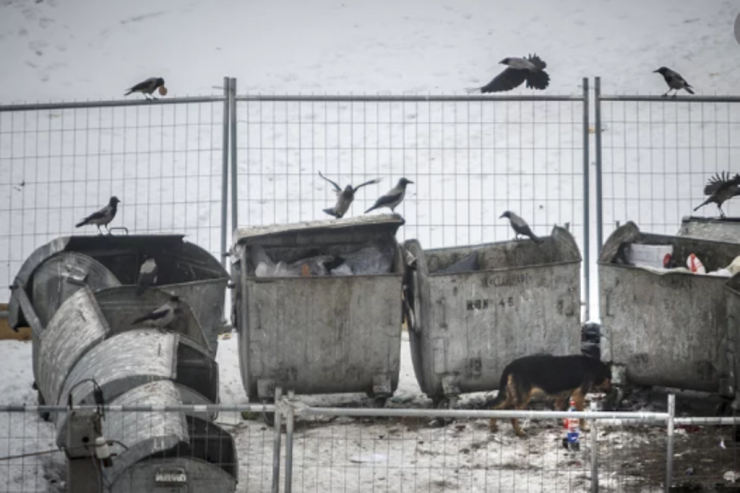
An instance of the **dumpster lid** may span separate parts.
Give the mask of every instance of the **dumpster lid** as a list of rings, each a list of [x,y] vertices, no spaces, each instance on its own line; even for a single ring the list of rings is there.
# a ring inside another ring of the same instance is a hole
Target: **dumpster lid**
[[[311,221],[287,224],[238,228],[234,232],[233,248],[243,244],[268,244],[270,239],[282,239],[291,237],[297,234],[312,236],[320,236],[325,233],[346,231],[351,232],[353,238],[371,237],[380,234],[395,235],[399,227],[405,224],[405,220],[399,214],[382,214],[378,215],[366,215],[348,218]]]
[[[687,216],[683,216],[682,219],[682,223],[694,222],[697,223],[740,223],[740,217],[719,217]]]

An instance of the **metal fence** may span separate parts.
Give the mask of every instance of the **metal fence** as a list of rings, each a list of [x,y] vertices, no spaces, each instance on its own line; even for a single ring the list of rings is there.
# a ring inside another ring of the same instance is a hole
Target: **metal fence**
[[[594,101],[596,129],[594,147],[596,162],[596,203],[597,249],[618,224],[633,219],[644,231],[661,234],[676,234],[684,216],[718,216],[717,206],[711,203],[696,211],[692,210],[704,201],[703,189],[709,177],[718,172],[739,172],[740,146],[736,143],[740,130],[740,97],[712,96],[663,97],[626,95],[601,95],[601,80],[596,77]],[[740,209],[729,200],[723,207],[726,214]]]
[[[382,177],[382,183],[360,189],[348,215],[360,215],[403,176],[414,182],[397,210],[407,221],[399,233],[402,239],[417,238],[425,249],[506,240],[514,237],[507,220],[498,218],[508,209],[526,218],[536,235],[548,235],[555,224],[570,227],[584,256],[584,293],[588,293],[589,245],[588,189],[589,157],[589,128],[588,79],[584,79],[581,96],[316,96],[236,96],[236,135],[231,141],[233,225],[260,225],[330,218],[321,210],[334,205],[335,193],[319,172],[343,186]]]
[[[184,232],[188,238],[219,257],[225,246],[228,165],[225,141],[228,129],[227,85],[223,96],[193,97],[155,101],[135,100],[36,104],[0,106],[0,259],[1,299],[9,298],[8,286],[24,261],[32,251],[55,237],[73,234],[98,234],[94,226],[74,229],[77,222],[108,203],[113,194],[121,200],[118,213],[110,227],[126,228],[130,233]]]
[[[718,484],[729,485],[740,477],[735,441],[737,418],[675,418],[675,399],[669,395],[668,412],[588,412],[444,410],[432,409],[312,408],[290,398],[280,400],[276,406],[183,406],[176,409],[105,408],[106,419],[114,422],[135,421],[135,428],[146,429],[154,413],[181,413],[206,417],[217,411],[215,423],[234,438],[237,456],[194,456],[196,448],[178,447],[171,453],[143,458],[144,463],[152,463],[166,457],[193,457],[238,475],[237,491],[277,492],[420,491],[667,491],[682,487],[694,492]],[[40,420],[39,409],[67,412],[64,408],[1,407],[0,412],[0,492],[64,491],[69,485],[65,453],[56,447],[53,426]],[[570,450],[562,444],[564,436],[562,418],[583,416],[589,424],[588,431],[582,431],[579,451]],[[514,436],[507,418],[522,418],[527,437]],[[263,423],[260,410],[276,411],[274,428]],[[104,491],[114,479],[98,464]],[[207,434],[198,437],[211,451],[219,449]],[[501,419],[497,433],[489,430],[489,418]],[[124,454],[126,443],[111,445],[113,453]]]

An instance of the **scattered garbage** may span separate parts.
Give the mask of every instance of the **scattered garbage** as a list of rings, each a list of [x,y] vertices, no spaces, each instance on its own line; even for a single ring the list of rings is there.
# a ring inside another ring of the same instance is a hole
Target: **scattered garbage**
[[[729,482],[734,483],[739,479],[740,479],[740,474],[736,471],[727,471],[723,476],[724,480]]]
[[[280,278],[291,277],[334,276],[373,275],[390,273],[392,269],[393,253],[390,247],[386,249],[373,245],[350,253],[338,255],[317,255],[298,260],[289,264],[282,260],[274,263],[262,247],[258,246],[251,247],[250,260],[255,266],[255,276],[260,278],[267,277]]]
[[[705,274],[706,270],[703,264],[699,258],[692,252],[687,259],[686,263],[688,268],[690,272],[694,273]]]
[[[579,438],[580,431],[579,426],[579,419],[569,417],[564,420],[564,424],[566,431],[566,436],[564,440],[563,445],[570,451],[576,452],[580,449]],[[570,402],[569,412],[576,412],[575,401],[571,397]]]
[[[680,267],[675,258],[672,245],[655,245],[631,243],[622,243],[612,261],[617,264],[629,265],[663,273],[667,271],[691,273],[729,278],[740,271],[740,256],[736,257],[730,265],[708,272],[699,256],[694,253],[689,254],[686,260],[686,267]]]

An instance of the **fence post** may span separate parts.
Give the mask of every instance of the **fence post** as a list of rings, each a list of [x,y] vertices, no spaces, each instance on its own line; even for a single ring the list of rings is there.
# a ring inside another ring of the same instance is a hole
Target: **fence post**
[[[673,448],[674,428],[675,406],[675,394],[669,394],[668,399],[668,408],[667,429],[667,446],[666,469],[666,480],[665,489],[666,493],[670,491],[672,482],[673,464]]]
[[[598,472],[599,468],[598,463],[598,420],[594,419],[591,422],[590,438],[591,446],[591,493],[598,493],[599,487],[599,483]]]
[[[230,81],[229,77],[224,77],[224,97],[223,132],[222,181],[221,240],[221,259],[223,267],[227,269],[227,245],[228,213],[228,191],[229,169],[229,127],[230,123],[229,114],[230,106],[229,102],[230,86]]]
[[[288,406],[286,416],[286,440],[285,463],[285,470],[284,474],[285,478],[284,485],[284,493],[291,493],[292,489],[292,466],[293,444],[294,420],[294,409],[293,404],[294,394],[294,390],[288,390]]]
[[[585,321],[588,321],[590,317],[590,220],[589,216],[590,200],[589,189],[590,191],[589,154],[589,79],[583,77],[583,186],[583,242],[583,252],[584,262],[583,262],[585,286]]]
[[[594,97],[595,115],[595,137],[596,189],[596,210],[597,252],[603,246],[603,220],[602,197],[602,139],[601,133],[602,131],[600,91],[600,77],[595,77]]]
[[[231,182],[232,220],[232,232],[238,227],[238,206],[237,181],[238,177],[237,150],[237,107],[236,102],[237,82],[236,78],[230,78],[229,104],[230,108],[230,143],[231,165]]]
[[[276,403],[275,407],[273,428],[274,427],[273,463],[272,493],[279,493],[280,462],[281,446],[281,435],[282,417],[280,407],[280,402],[282,398],[282,389],[279,387],[275,388],[274,401]]]

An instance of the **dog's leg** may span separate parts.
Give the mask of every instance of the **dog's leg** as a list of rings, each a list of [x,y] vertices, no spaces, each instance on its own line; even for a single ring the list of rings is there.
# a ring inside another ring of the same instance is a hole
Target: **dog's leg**
[[[517,410],[524,410],[528,404],[532,396],[532,389],[525,390],[526,394],[524,395],[517,393],[517,402],[515,408]],[[518,419],[512,417],[511,421],[516,435],[523,438],[527,436],[522,430],[519,424]]]
[[[511,408],[514,401],[514,395],[511,393],[514,388],[512,384],[512,378],[513,377],[509,376],[507,387],[499,389],[499,393],[504,392],[506,397],[497,405],[491,408],[495,410],[506,409]],[[490,431],[494,432],[498,431],[498,427],[495,418],[491,418],[489,421],[489,427]]]
[[[557,397],[554,402],[554,406],[553,406],[555,411],[566,411],[568,408],[568,397]],[[556,419],[557,424],[561,426],[562,426],[562,422],[558,419]]]
[[[576,410],[580,412],[584,410],[585,398],[587,391],[584,387],[579,387],[573,392],[572,397],[574,401]],[[579,424],[582,431],[588,431],[588,426],[584,419],[579,419]]]

